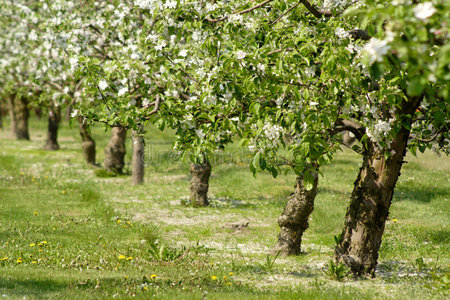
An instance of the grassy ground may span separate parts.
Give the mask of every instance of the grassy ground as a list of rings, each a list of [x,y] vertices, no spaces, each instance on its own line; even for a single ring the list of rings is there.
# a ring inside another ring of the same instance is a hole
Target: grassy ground
[[[278,230],[277,219],[289,194],[293,191],[294,175],[290,174],[273,179],[267,174],[251,177],[246,160],[246,154],[232,147],[214,163],[210,185],[211,208],[191,208],[180,205],[189,195],[188,164],[181,161],[171,152],[172,134],[149,127],[147,137],[147,164],[145,184],[138,187],[130,186],[130,177],[101,178],[95,175],[97,169],[84,165],[80,150],[80,139],[76,130],[63,123],[60,133],[61,150],[53,152],[43,150],[46,123],[33,118],[31,126],[32,142],[11,140],[8,127],[0,133],[0,295],[15,298],[65,298],[156,297],[160,299],[239,299],[243,298],[280,299],[370,299],[377,298],[424,299],[449,297],[449,220],[450,160],[428,153],[416,157],[408,156],[397,187],[381,250],[376,280],[344,278],[340,283],[327,271],[334,247],[334,236],[340,233],[352,185],[358,171],[359,157],[349,152],[340,153],[332,165],[326,167],[320,180],[315,209],[303,245],[304,254],[296,257],[274,257],[266,255],[276,241]],[[110,134],[97,127],[93,132],[97,143],[98,161],[102,161],[104,147]],[[237,221],[250,222],[247,229],[235,232],[225,225]]]

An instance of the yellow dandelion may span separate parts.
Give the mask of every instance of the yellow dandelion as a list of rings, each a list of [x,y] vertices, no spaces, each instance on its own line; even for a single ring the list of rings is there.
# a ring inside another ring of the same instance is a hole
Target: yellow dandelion
[[[128,279],[128,276],[125,276],[125,279]]]
[[[394,218],[393,221],[395,223],[397,223],[398,219]]]
[[[33,212],[34,216],[38,216],[38,212],[35,211]]]
[[[67,193],[65,189],[64,191],[63,189],[62,194],[66,194]]]
[[[231,282],[226,282],[227,285],[231,285]]]
[[[119,255],[118,258],[119,259],[121,260],[126,259],[126,256],[124,255]]]
[[[231,276],[236,275],[232,272],[229,272],[230,277]]]
[[[225,275],[223,277],[224,280],[227,280],[228,277]]]
[[[49,242],[45,241],[40,242],[43,244],[47,244]]]
[[[33,247],[35,246],[35,243],[32,243],[28,246]]]
[[[42,243],[38,243],[38,247],[39,245],[40,247],[44,245]]]
[[[39,249],[39,252],[43,252],[43,250],[41,249]]]
[[[217,280],[217,276],[214,275],[210,278],[213,280]]]
[[[120,218],[118,221],[117,219],[117,224],[120,224],[121,222]]]
[[[35,182],[35,179],[36,178],[32,177],[32,182]]]
[[[158,276],[156,274],[152,274],[150,277],[152,279],[154,279]]]
[[[37,261],[32,261],[32,264],[37,264]]]
[[[6,257],[1,258],[0,261],[4,261],[8,259],[8,257],[4,256]]]
[[[143,290],[148,290],[148,288],[149,287],[145,286],[144,285]]]
[[[16,263],[20,264],[20,263],[24,262],[22,260],[22,257],[19,257],[16,261]]]
[[[129,257],[127,257],[126,260],[128,261],[133,259],[131,256]]]

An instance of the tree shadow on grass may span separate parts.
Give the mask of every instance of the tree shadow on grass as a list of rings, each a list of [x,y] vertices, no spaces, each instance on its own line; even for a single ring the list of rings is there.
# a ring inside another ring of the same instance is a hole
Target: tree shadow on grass
[[[415,182],[407,182],[402,184],[401,184],[395,189],[394,194],[393,202],[410,201],[415,201],[425,203],[430,203],[434,198],[444,197],[449,195],[449,188],[445,186],[434,186],[432,187]]]
[[[0,289],[1,293],[6,295],[15,297],[35,295],[33,296],[42,296],[48,293],[55,293],[64,291],[68,289],[68,284],[49,279],[31,279],[9,278],[4,278],[0,277]]]

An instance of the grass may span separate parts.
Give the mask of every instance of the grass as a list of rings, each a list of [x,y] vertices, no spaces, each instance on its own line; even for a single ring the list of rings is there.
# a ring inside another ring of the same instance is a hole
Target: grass
[[[353,183],[359,168],[359,157],[347,151],[340,153],[332,164],[324,168],[313,214],[303,242],[304,254],[294,257],[268,257],[267,253],[275,243],[278,232],[277,219],[294,185],[295,177],[291,174],[274,179],[264,172],[255,178],[249,173],[246,154],[233,145],[214,164],[210,187],[211,208],[191,208],[179,204],[189,196],[188,164],[179,160],[171,150],[173,135],[170,131],[161,132],[149,126],[147,136],[147,166],[144,186],[133,187],[128,176],[100,177],[95,175],[98,169],[84,164],[80,150],[80,139],[77,130],[63,123],[59,134],[61,149],[53,152],[43,150],[46,124],[32,117],[31,122],[31,142],[10,139],[8,127],[0,132],[0,295],[12,298],[109,298],[156,297],[160,299],[242,299],[382,299],[389,298],[412,299],[441,299],[448,296],[449,262],[449,219],[450,163],[448,158],[426,153],[416,157],[408,156],[397,186],[381,249],[376,279],[354,279],[343,276],[343,271],[330,265],[334,247],[334,236],[340,233]],[[101,128],[94,128],[93,132],[97,145],[97,161],[103,162],[103,150],[110,135]],[[225,224],[242,220],[250,222],[247,229],[236,232],[226,228]],[[129,169],[131,144],[129,140],[127,159]]]

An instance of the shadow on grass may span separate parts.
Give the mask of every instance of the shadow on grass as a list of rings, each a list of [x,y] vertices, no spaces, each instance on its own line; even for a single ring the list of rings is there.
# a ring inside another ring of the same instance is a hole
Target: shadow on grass
[[[428,186],[415,182],[408,182],[400,185],[395,189],[394,194],[393,202],[410,201],[415,201],[425,203],[430,203],[434,198],[444,197],[449,195],[449,191],[448,187],[442,186],[436,186],[432,187]]]

